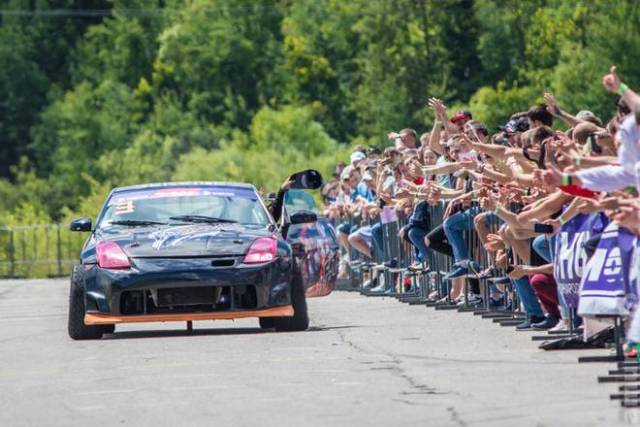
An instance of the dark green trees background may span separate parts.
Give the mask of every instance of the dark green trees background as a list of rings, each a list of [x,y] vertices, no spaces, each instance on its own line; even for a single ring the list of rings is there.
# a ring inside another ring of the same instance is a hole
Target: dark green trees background
[[[468,107],[491,127],[501,124],[512,112],[524,110],[551,89],[567,111],[589,109],[607,119],[613,111],[613,100],[601,87],[600,78],[613,63],[631,86],[640,84],[640,1],[489,0],[0,0],[0,224],[41,223],[66,220],[77,213],[95,214],[107,191],[113,186],[152,181],[197,179],[250,181],[271,191],[287,174],[303,166],[316,167],[329,174],[335,161],[347,158],[350,146],[356,143],[382,145],[387,131],[408,127],[427,131],[432,118],[425,107],[428,96],[443,97],[452,109]]]

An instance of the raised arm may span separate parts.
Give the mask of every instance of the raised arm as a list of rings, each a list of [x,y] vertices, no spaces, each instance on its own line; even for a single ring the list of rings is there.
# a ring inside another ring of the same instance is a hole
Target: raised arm
[[[640,106],[640,96],[637,94],[621,81],[616,71],[616,66],[611,66],[608,74],[603,77],[603,84],[608,91],[621,96],[631,111],[636,111]]]
[[[437,118],[434,122],[432,130],[429,137],[429,148],[435,153],[439,155],[444,155],[445,151],[443,146],[440,144],[441,128],[441,124]]]
[[[547,106],[547,110],[549,113],[565,122],[569,127],[574,127],[579,124],[583,122],[583,121],[572,115],[560,109],[557,104],[556,100],[553,94],[547,92],[544,95],[545,102]]]

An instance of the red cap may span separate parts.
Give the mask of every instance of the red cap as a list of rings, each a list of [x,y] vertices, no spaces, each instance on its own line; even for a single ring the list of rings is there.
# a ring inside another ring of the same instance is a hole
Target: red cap
[[[472,119],[472,116],[470,112],[466,111],[458,111],[454,116],[450,118],[450,122],[454,123],[459,121],[462,120],[468,120]]]

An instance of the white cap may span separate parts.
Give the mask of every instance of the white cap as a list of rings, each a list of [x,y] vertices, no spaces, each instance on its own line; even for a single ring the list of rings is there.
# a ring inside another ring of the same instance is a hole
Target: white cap
[[[350,159],[351,164],[353,164],[365,159],[366,157],[366,155],[360,151],[356,151],[351,154]]]

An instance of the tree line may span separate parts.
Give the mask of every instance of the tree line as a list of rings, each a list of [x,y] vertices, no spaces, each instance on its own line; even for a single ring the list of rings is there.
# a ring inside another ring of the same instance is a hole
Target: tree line
[[[346,159],[353,144],[384,145],[387,132],[407,127],[425,131],[433,120],[425,103],[429,95],[444,99],[452,110],[467,108],[491,129],[507,121],[509,114],[541,101],[544,90],[554,92],[564,110],[575,112],[589,105],[594,113],[607,118],[615,107],[599,83],[600,76],[614,63],[629,84],[637,86],[640,64],[640,1],[491,0],[0,0],[0,225],[65,221],[75,214],[95,214],[110,187],[143,182],[171,180],[245,180],[272,191],[286,174],[306,165],[330,174],[336,161]]]

